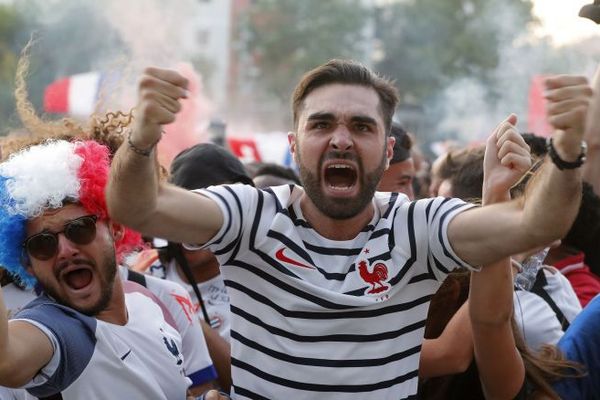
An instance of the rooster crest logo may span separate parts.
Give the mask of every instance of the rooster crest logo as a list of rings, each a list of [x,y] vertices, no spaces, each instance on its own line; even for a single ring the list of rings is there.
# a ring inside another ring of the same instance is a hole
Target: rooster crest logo
[[[388,268],[384,263],[380,262],[376,263],[371,271],[369,271],[367,262],[363,260],[358,263],[358,269],[361,279],[372,286],[366,293],[369,294],[378,294],[386,291],[391,287],[384,282],[388,279]]]
[[[181,365],[183,362],[182,358],[181,358],[179,350],[174,340],[172,338],[169,343],[168,339],[164,336],[163,337],[163,341],[166,347],[172,355],[176,358],[177,362],[177,365]]]

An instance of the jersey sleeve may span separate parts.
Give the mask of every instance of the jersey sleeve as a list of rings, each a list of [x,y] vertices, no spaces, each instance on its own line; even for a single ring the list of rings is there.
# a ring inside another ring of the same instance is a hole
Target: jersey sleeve
[[[450,221],[458,214],[475,206],[474,205],[455,198],[446,198],[438,197],[436,198],[416,201],[415,214],[418,214],[415,219],[419,218],[426,227],[426,232],[421,232],[428,244],[426,263],[429,271],[433,273],[439,281],[444,280],[448,273],[457,268],[462,267],[472,270],[479,270],[470,265],[459,257],[454,251],[448,238],[447,232]]]
[[[46,397],[60,392],[69,386],[80,376],[89,362],[93,354],[96,342],[95,338],[96,320],[70,309],[57,305],[45,303],[22,310],[15,319],[29,322],[36,326],[49,337],[55,350],[51,360],[26,387],[31,394],[37,397]]]
[[[217,374],[210,356],[202,328],[195,312],[193,304],[189,295],[185,289],[180,285],[174,282],[163,280],[157,281],[155,278],[149,277],[148,282],[148,288],[156,293],[168,309],[172,316],[179,332],[182,338],[182,352],[184,356],[184,363],[186,374],[192,381],[192,387],[217,379]],[[153,290],[155,285],[164,285],[163,291]]]
[[[208,248],[216,255],[224,254],[231,251],[241,241],[244,227],[252,222],[256,213],[256,209],[260,208],[258,190],[252,186],[240,184],[233,185],[223,185],[215,186],[194,191],[213,200],[219,207],[223,216],[223,225],[216,235],[203,245],[186,244],[183,246],[191,250],[195,249]]]

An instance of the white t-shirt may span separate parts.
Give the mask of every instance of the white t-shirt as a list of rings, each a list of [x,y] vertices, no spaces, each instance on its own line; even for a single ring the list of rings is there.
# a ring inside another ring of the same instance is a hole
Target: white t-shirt
[[[213,278],[197,284],[199,290],[213,329],[217,330],[220,336],[229,342],[230,340],[230,300],[222,275],[219,274]],[[175,282],[185,288],[189,296],[192,300],[197,317],[203,320],[204,318],[196,295],[193,289],[192,285],[182,280],[177,270],[175,260],[171,260],[166,268],[158,261],[147,270],[147,273],[155,277]]]
[[[147,276],[146,281],[146,287],[151,292],[166,306],[182,338],[182,346],[181,351],[185,360],[185,368],[187,375],[192,381],[192,387],[217,379],[217,374],[209,354],[202,329],[194,315],[192,303],[184,289],[175,283]],[[37,297],[33,290],[24,290],[11,283],[2,288],[4,300],[9,313],[9,319],[13,318],[25,305]],[[35,399],[23,389],[15,389],[0,387],[0,400],[11,399]],[[126,267],[120,265],[119,270],[120,277],[123,281],[127,281],[128,272]]]
[[[13,389],[0,386],[0,400],[37,400],[37,398],[32,396],[24,389]]]
[[[33,396],[44,397],[60,392],[64,399],[112,400],[117,398],[128,399],[185,399],[187,389],[191,382],[186,376],[181,348],[181,338],[176,329],[165,321],[161,308],[145,294],[138,292],[135,283],[126,282],[125,300],[128,313],[128,322],[123,326],[112,324],[90,317],[58,304],[44,295],[39,297],[20,312],[15,319],[27,321],[38,327],[48,336],[54,347],[53,359],[25,387]]]
[[[143,274],[145,280],[145,287],[165,305],[173,319],[177,329],[182,338],[182,353],[184,357],[186,374],[192,381],[192,387],[217,379],[217,374],[210,357],[200,322],[194,317],[194,308],[191,300],[184,288],[174,282],[164,280]],[[118,271],[123,282],[128,280],[128,271],[126,267],[120,266]]]
[[[208,188],[199,192],[213,199],[221,209],[224,218],[222,228],[206,246],[217,256],[231,301],[231,333],[234,398],[306,399],[325,398],[329,400],[366,398],[395,399],[416,398],[419,358],[429,300],[449,271],[460,265],[468,267],[451,249],[446,234],[449,220],[470,206],[459,200],[438,198],[411,202],[402,194],[376,193],[373,203],[376,215],[353,240],[335,241],[320,236],[303,217],[299,202],[303,188],[285,185],[261,191],[243,184]]]
[[[556,345],[564,333],[556,314],[544,299],[536,294],[528,291],[516,290],[514,294],[514,305],[515,321],[527,344],[531,348],[538,351],[543,344]],[[582,309],[579,301],[568,279],[553,267],[545,267],[544,272],[547,282],[544,288],[568,321],[572,322]]]

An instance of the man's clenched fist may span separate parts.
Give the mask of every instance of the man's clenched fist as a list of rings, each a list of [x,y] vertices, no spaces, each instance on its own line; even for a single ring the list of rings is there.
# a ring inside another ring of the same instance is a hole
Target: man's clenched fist
[[[144,74],[140,80],[138,94],[139,98],[135,113],[135,120],[131,138],[136,147],[144,149],[152,146],[161,138],[162,126],[173,122],[181,108],[180,99],[187,98],[188,80],[175,71],[150,67],[144,70]]]
[[[592,94],[592,90],[586,78],[579,76],[560,75],[546,79],[545,84],[546,88],[545,97],[547,101],[547,113],[548,121],[555,130],[553,138],[555,147],[561,157],[568,161],[575,160],[580,152],[585,126],[588,109]]]

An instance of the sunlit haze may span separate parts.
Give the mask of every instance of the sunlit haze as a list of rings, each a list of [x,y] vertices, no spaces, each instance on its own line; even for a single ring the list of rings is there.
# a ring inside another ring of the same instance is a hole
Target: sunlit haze
[[[540,26],[533,31],[538,36],[550,36],[556,45],[564,45],[587,37],[600,35],[600,26],[588,19],[582,18],[578,16],[580,8],[587,4],[593,3],[593,0],[534,0],[534,13],[540,20]]]

